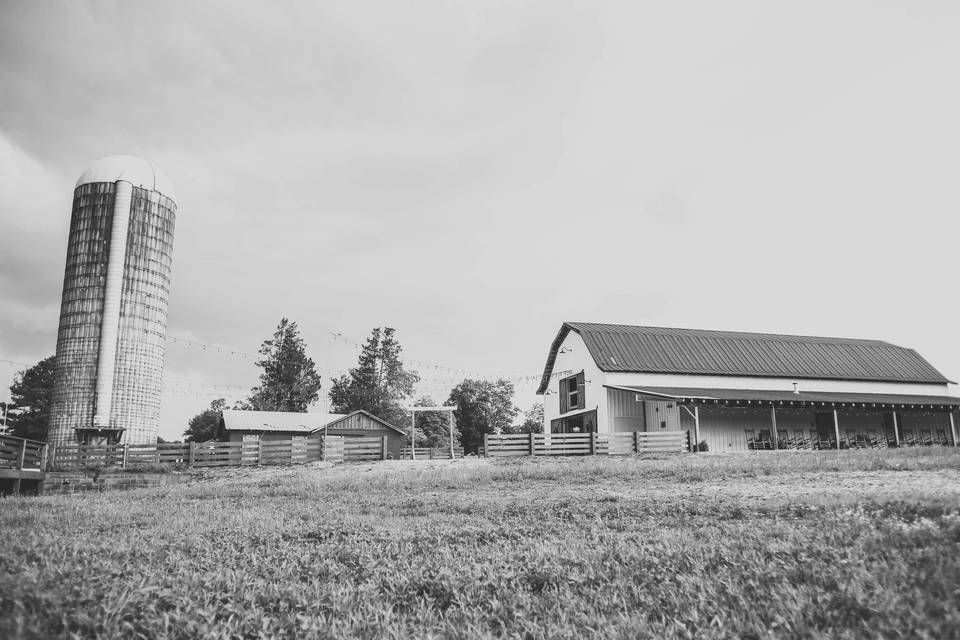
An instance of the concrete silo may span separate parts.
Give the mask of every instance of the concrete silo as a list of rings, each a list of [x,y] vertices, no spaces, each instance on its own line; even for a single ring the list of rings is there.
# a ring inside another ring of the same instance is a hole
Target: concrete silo
[[[132,156],[110,156],[94,163],[81,174],[74,190],[56,354],[55,378],[48,441],[53,444],[100,443],[155,444],[158,431],[174,229],[177,207],[171,183],[162,171],[148,161]]]

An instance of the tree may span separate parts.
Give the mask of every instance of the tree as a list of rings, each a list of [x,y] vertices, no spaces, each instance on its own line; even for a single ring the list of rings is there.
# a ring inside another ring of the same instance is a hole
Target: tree
[[[463,447],[466,453],[476,453],[483,442],[483,434],[508,433],[519,410],[513,405],[514,386],[510,381],[501,379],[495,382],[480,380],[465,379],[451,391],[448,403],[456,406],[455,417],[460,430]]]
[[[203,442],[216,439],[219,435],[220,422],[222,416],[221,412],[225,409],[227,404],[225,399],[221,398],[211,402],[209,407],[190,419],[187,429],[184,432],[185,442]]]
[[[316,371],[314,361],[306,355],[304,342],[300,336],[297,323],[282,318],[272,339],[264,340],[258,353],[264,358],[256,363],[263,371],[260,376],[260,385],[253,389],[247,404],[252,410],[271,411],[306,412],[308,406],[318,400],[322,379]]]
[[[417,372],[405,370],[400,356],[402,348],[394,336],[394,328],[386,327],[373,329],[358,359],[358,366],[339,378],[333,379],[329,397],[334,412],[345,413],[362,409],[398,427],[409,423],[409,413],[403,409],[403,403],[413,395],[413,387],[419,379]]]
[[[450,437],[449,412],[441,411],[429,411],[427,412],[416,412],[416,444],[421,447],[448,448],[450,443]],[[413,406],[420,407],[438,406],[429,396],[420,396]],[[455,447],[461,446],[461,436],[455,421],[453,432]]]
[[[534,403],[524,414],[524,421],[519,425],[511,425],[510,429],[504,433],[518,433],[522,434],[539,433],[543,433],[544,408],[542,403]]]
[[[7,426],[13,436],[34,440],[45,441],[50,417],[54,382],[55,356],[49,356],[31,367],[17,373],[10,388],[11,400],[7,408]]]

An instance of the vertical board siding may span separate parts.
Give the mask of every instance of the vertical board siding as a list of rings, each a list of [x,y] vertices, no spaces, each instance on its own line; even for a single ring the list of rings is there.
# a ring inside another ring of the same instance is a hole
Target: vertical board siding
[[[646,430],[646,424],[644,402],[636,400],[636,393],[613,389],[607,389],[608,424],[606,429],[607,433],[620,433]]]
[[[682,429],[682,425],[681,410],[676,402],[672,401],[650,401],[648,400],[643,403],[646,407],[646,432],[675,431]]]
[[[716,452],[748,450],[745,430],[750,429],[757,431],[771,429],[771,424],[769,408],[731,408],[711,406],[701,406],[700,411],[700,438],[707,443],[708,451]],[[693,428],[693,420],[684,410],[681,417],[683,429]],[[780,416],[778,411],[778,427],[780,424]]]

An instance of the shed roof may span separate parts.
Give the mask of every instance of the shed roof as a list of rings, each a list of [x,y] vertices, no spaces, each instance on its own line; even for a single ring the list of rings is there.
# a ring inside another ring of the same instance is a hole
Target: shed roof
[[[610,372],[662,373],[786,378],[946,384],[950,381],[914,350],[875,340],[817,337],[707,330],[565,322],[551,346],[538,394],[547,389],[559,347],[571,330],[580,334],[599,370]]]
[[[699,404],[750,403],[781,406],[790,405],[860,406],[867,408],[900,408],[919,409],[926,408],[955,411],[960,409],[960,397],[910,394],[888,394],[808,391],[732,389],[604,385],[608,388],[633,392],[647,399],[674,400],[683,403]]]
[[[286,432],[300,432],[307,433],[321,428],[336,420],[346,417],[346,414],[307,413],[287,412],[253,411],[225,409],[222,413],[224,428],[228,430],[245,431]]]
[[[406,435],[406,432],[399,428],[376,416],[371,413],[364,410],[356,410],[349,414],[339,416],[331,422],[324,426],[328,429],[336,428],[339,424],[356,415],[361,414],[382,425],[403,435]]]
[[[361,414],[379,423],[388,428],[403,434],[404,431],[364,410],[356,410],[348,414],[337,414],[257,411],[237,410],[226,409],[222,411],[222,417],[224,429],[234,431],[281,432],[311,433],[324,428],[333,429],[338,424],[353,416]]]

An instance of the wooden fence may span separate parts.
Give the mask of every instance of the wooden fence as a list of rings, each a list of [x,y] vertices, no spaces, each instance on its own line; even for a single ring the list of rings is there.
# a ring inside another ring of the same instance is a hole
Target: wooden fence
[[[593,433],[571,434],[489,434],[484,436],[483,452],[490,457],[503,457],[533,455],[621,455],[651,453],[678,453],[690,451],[688,431],[665,431],[663,432],[640,432],[601,434]]]
[[[417,447],[415,450],[416,459],[451,459],[451,452],[449,447],[441,447],[427,448]],[[404,460],[408,460],[412,459],[411,451],[410,447],[402,447],[401,452],[400,459]],[[458,447],[453,449],[453,459],[464,458],[464,451],[462,447]]]
[[[388,440],[386,435],[379,437],[347,437],[343,438],[344,443],[343,456],[345,461],[355,461],[386,460],[388,452]]]
[[[279,441],[264,440],[241,442],[167,443],[152,445],[115,445],[103,446],[63,445],[50,448],[49,470],[62,470],[95,466],[100,467],[114,466],[122,469],[152,465],[192,467],[251,466],[289,464],[300,464],[322,460],[333,462],[387,460],[388,446],[387,437],[357,437],[327,436]],[[11,447],[0,447],[0,454]]]
[[[51,446],[47,467],[51,470],[66,470],[74,468],[115,466],[124,469],[149,465],[195,467],[251,466],[306,463],[323,459],[324,445],[322,439],[307,440],[234,442],[172,443],[149,445],[119,445],[97,446],[71,445]],[[342,457],[342,445],[330,449],[339,448]]]
[[[45,465],[46,444],[41,442],[4,435],[0,435],[0,468],[43,471]]]

